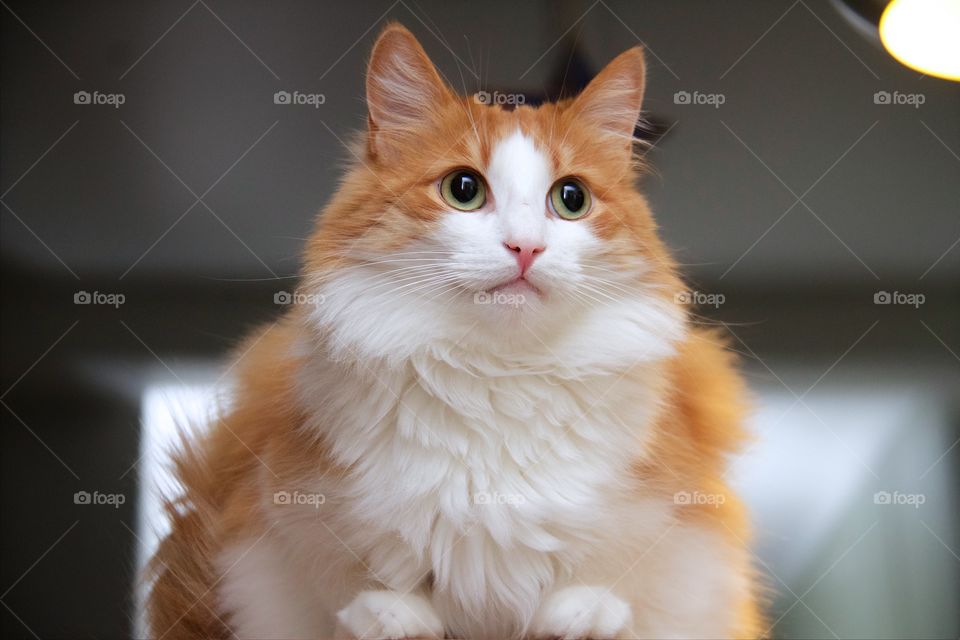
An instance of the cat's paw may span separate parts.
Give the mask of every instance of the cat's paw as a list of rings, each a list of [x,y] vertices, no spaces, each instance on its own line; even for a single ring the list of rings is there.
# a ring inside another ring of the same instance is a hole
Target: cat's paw
[[[419,595],[386,590],[360,592],[350,604],[337,613],[338,620],[353,637],[363,640],[395,640],[405,638],[443,638],[444,632],[442,623],[429,600]]]
[[[534,619],[532,626],[535,638],[560,638],[567,640],[594,639],[598,640],[612,638],[629,627],[631,619],[630,605],[603,587],[573,586],[561,589],[548,595],[542,603]]]

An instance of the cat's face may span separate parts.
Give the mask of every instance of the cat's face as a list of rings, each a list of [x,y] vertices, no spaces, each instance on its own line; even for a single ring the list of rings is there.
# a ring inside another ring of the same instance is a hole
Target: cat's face
[[[616,58],[578,98],[535,108],[522,106],[510,111],[457,95],[446,86],[411,33],[395,25],[384,32],[374,49],[367,77],[369,124],[364,145],[353,150],[356,162],[325,215],[308,249],[306,284],[322,292],[324,302],[316,317],[327,324],[343,322],[345,316],[372,318],[435,337],[443,324],[445,338],[459,330],[495,328],[508,342],[519,325],[542,328],[538,341],[552,331],[568,331],[561,323],[584,321],[575,331],[590,330],[591,315],[607,313],[608,329],[613,331],[621,317],[656,316],[675,325],[681,321],[670,306],[676,282],[671,261],[658,239],[645,201],[634,187],[631,138],[640,111],[644,84],[643,52],[635,48]]]

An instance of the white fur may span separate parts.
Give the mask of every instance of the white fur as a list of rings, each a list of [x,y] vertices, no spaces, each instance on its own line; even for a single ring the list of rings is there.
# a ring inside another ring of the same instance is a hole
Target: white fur
[[[317,606],[340,615],[340,621],[356,635],[366,621],[375,627],[369,637],[393,637],[397,629],[435,634],[434,616],[452,637],[511,638],[529,632],[566,637],[634,633],[635,628],[661,634],[708,631],[720,636],[738,585],[725,585],[724,542],[673,525],[673,503],[644,495],[642,485],[628,483],[630,465],[643,458],[650,424],[661,409],[661,363],[684,333],[682,314],[644,285],[642,263],[631,274],[611,271],[608,277],[624,285],[588,299],[575,295],[589,264],[603,259],[603,245],[586,224],[562,220],[549,214],[545,197],[556,176],[548,158],[519,130],[497,145],[485,173],[490,187],[490,205],[480,212],[449,212],[435,235],[410,251],[423,250],[427,267],[442,263],[444,296],[414,280],[414,287],[391,279],[396,263],[372,263],[345,270],[317,287],[325,302],[303,318],[306,337],[291,355],[306,356],[298,380],[300,399],[313,431],[347,472],[335,479],[312,473],[286,488],[323,494],[322,506],[273,505],[264,486],[264,508],[285,546]],[[477,304],[474,297],[515,274],[517,262],[502,243],[519,237],[547,246],[528,273],[543,294],[516,306]],[[298,601],[249,604],[253,596],[230,581],[224,595],[236,610],[275,619],[265,608],[283,608]],[[270,571],[248,561],[242,575]],[[395,605],[395,594],[424,594]],[[270,577],[250,579],[256,585],[272,584]]]
[[[338,620],[351,635],[362,640],[414,638],[444,638],[443,624],[428,600],[423,595],[381,590],[362,592],[346,607],[338,613]]]
[[[582,225],[553,225],[551,220],[546,214],[548,193],[553,181],[551,168],[545,156],[536,147],[532,140],[518,130],[498,144],[492,154],[486,176],[496,200],[497,222],[503,241],[542,243],[547,246],[547,240],[553,240],[565,231],[581,230],[580,237],[584,237]],[[465,216],[448,216],[447,222],[470,220],[476,218]],[[551,241],[549,248],[552,255],[556,249]]]
[[[218,559],[218,575],[222,576],[218,589],[219,600],[226,615],[224,619],[231,627],[235,635],[242,640],[272,639],[285,640],[316,638],[316,629],[330,626],[330,618],[315,606],[313,599],[303,587],[305,581],[287,563],[283,550],[268,536],[258,539],[246,539],[222,551]]]
[[[537,637],[570,639],[587,638],[612,638],[629,628],[631,613],[629,604],[610,592],[610,588],[592,587],[582,585],[568,587],[559,590],[546,597],[532,624],[532,631]]]

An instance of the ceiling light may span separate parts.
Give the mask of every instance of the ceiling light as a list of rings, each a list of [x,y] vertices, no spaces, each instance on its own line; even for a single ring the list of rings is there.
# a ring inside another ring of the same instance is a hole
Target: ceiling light
[[[960,0],[892,0],[881,16],[879,27],[880,38],[887,51],[902,64],[925,74],[960,82]]]

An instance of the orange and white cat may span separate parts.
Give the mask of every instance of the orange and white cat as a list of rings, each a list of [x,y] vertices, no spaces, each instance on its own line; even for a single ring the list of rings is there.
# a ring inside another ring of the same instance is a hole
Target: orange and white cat
[[[745,388],[717,336],[691,324],[687,308],[674,302],[683,287],[636,182],[632,136],[644,93],[645,65],[639,47],[617,56],[575,100],[507,110],[457,95],[444,83],[414,36],[393,24],[378,38],[367,72],[368,129],[341,184],[307,246],[299,299],[278,323],[257,333],[240,349],[230,412],[185,444],[176,461],[184,492],[168,505],[172,528],[153,559],[148,614],[157,638],[688,638],[755,637],[762,632],[744,508],[723,482],[727,456],[742,444]]]

